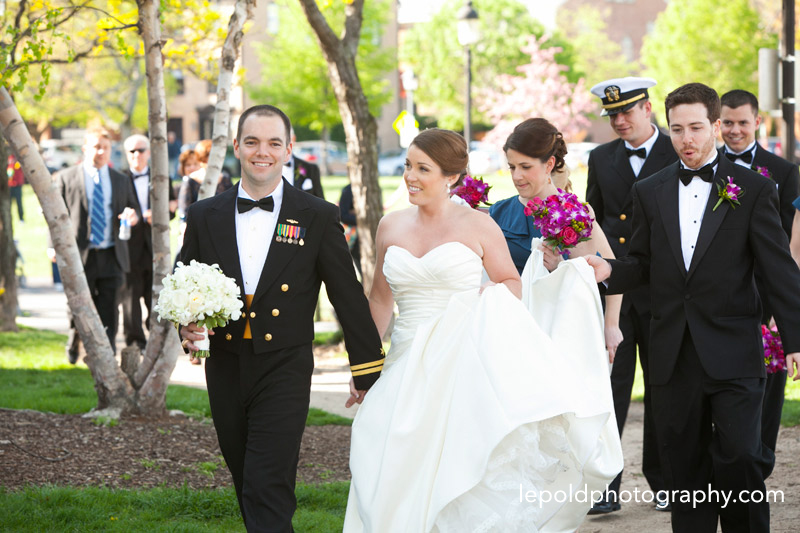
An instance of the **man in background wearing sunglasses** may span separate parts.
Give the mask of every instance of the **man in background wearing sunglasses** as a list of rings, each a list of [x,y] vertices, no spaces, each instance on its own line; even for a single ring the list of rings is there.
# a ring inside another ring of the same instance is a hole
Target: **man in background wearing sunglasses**
[[[152,233],[152,220],[150,190],[150,147],[148,138],[140,134],[135,134],[124,140],[124,147],[129,169],[126,173],[132,182],[136,199],[133,206],[142,223],[132,227],[128,245],[130,253],[130,270],[126,273],[124,283],[120,293],[123,312],[123,327],[126,346],[138,345],[143,351],[147,341],[143,327],[141,300],[144,299],[147,311],[147,321],[149,325],[152,294],[153,264]],[[169,200],[170,220],[174,217],[177,206],[177,200],[173,188],[169,187]]]

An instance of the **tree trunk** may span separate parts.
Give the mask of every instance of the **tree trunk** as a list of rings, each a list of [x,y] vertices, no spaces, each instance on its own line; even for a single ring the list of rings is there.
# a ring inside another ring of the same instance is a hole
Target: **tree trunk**
[[[345,131],[349,163],[348,170],[353,192],[353,198],[358,230],[358,236],[361,255],[362,279],[365,291],[369,293],[373,280],[376,257],[375,236],[382,213],[382,202],[377,167],[377,122],[369,111],[368,103],[359,80],[355,60],[363,17],[364,0],[354,0],[346,6],[345,30],[341,39],[337,38],[319,10],[315,0],[299,0],[309,22],[316,35],[329,69],[329,77],[336,96]]]
[[[172,264],[169,237],[169,173],[167,139],[166,99],[164,84],[161,29],[158,10],[159,4],[153,0],[137,0],[139,11],[139,29],[144,42],[145,58],[145,73],[147,82],[149,129],[151,154],[150,171],[151,188],[150,201],[152,216],[153,270],[152,305],[157,304],[164,277],[171,271]],[[137,409],[141,414],[149,416],[162,416],[166,413],[165,402],[167,387],[180,350],[177,335],[169,322],[159,321],[154,314],[149,323],[149,336],[143,360],[134,377],[134,386],[138,388]]]
[[[254,11],[256,0],[237,0],[229,22],[228,31],[222,50],[219,76],[217,86],[217,98],[215,106],[214,121],[212,136],[212,148],[210,152],[204,180],[198,193],[198,200],[213,196],[216,190],[229,141],[230,121],[230,94],[234,73],[235,64],[239,56],[243,35],[243,27],[246,21],[252,19]]]
[[[70,219],[64,202],[53,183],[50,175],[10,95],[5,88],[0,87],[0,129],[21,164],[26,177],[38,198],[50,231],[69,306],[73,314],[76,326],[87,353],[85,360],[93,376],[98,397],[98,409],[112,408],[123,412],[132,410],[133,389],[115,360],[105,331],[91,297]]]
[[[16,314],[18,305],[17,296],[16,263],[17,256],[14,241],[11,211],[10,192],[7,178],[0,178],[0,288],[4,289],[0,297],[0,332],[18,331],[16,323]],[[3,167],[7,164],[9,148],[0,134],[0,163]]]

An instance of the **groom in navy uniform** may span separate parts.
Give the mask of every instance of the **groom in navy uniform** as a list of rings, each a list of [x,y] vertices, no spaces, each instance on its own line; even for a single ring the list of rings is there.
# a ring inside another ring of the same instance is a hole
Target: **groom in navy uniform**
[[[776,183],[779,199],[779,212],[782,226],[788,238],[791,238],[793,222],[796,210],[792,203],[800,194],[798,189],[800,178],[798,166],[766,150],[756,142],[755,135],[761,121],[758,100],[752,93],[742,90],[733,90],[721,96],[721,134],[725,144],[722,150],[724,156],[736,163],[766,175]],[[776,447],[784,398],[786,375],[785,370],[767,375],[762,413],[762,437],[764,444],[774,451]],[[756,271],[756,279],[764,310],[762,323],[769,324],[772,317],[771,305],[765,294],[763,277],[771,275],[773,271],[768,267],[762,272]]]
[[[610,125],[619,138],[594,149],[589,155],[586,200],[594,210],[596,219],[606,235],[616,257],[622,257],[628,253],[632,230],[632,188],[634,183],[664,168],[678,159],[670,141],[651,121],[651,104],[647,90],[657,83],[651,78],[628,77],[607,80],[594,86],[590,91],[601,99],[604,116],[608,116]],[[637,351],[644,375],[644,415],[642,453],[642,471],[653,493],[659,493],[664,487],[652,410],[649,377],[649,339],[650,315],[649,288],[645,285],[624,293],[619,323],[624,338],[616,352],[611,374],[611,383],[618,429],[621,437],[626,422],[635,375]],[[610,484],[608,492],[602,500],[594,504],[588,514],[598,514],[611,512],[621,509],[618,496],[622,476],[622,471]],[[666,498],[659,498],[656,509],[668,510]]]
[[[214,331],[205,371],[212,415],[223,455],[232,475],[243,518],[248,532],[289,532],[296,505],[294,490],[299,449],[308,411],[313,360],[314,314],[321,282],[325,282],[327,292],[341,322],[359,401],[379,376],[383,363],[381,343],[362,287],[356,277],[336,207],[290,185],[280,176],[286,160],[291,156],[290,121],[284,113],[273,106],[261,105],[247,109],[240,117],[234,151],[242,166],[242,181],[235,187],[214,197],[196,203],[189,208],[181,260],[220,265],[226,275],[236,280],[247,303],[240,319]],[[195,352],[198,328],[193,324],[181,329],[184,347]]]
[[[760,326],[762,312],[754,275],[757,266],[770,268],[765,285],[783,340],[791,376],[800,359],[800,271],[789,254],[787,239],[779,221],[777,192],[773,182],[720,156],[714,146],[719,129],[720,103],[716,91],[704,85],[692,82],[668,94],[665,104],[671,139],[681,161],[634,185],[633,235],[629,255],[609,263],[598,257],[587,257],[599,282],[608,279],[608,293],[621,293],[642,283],[650,282],[652,312],[650,377],[656,426],[667,488],[672,491],[697,491],[705,496],[705,501],[687,499],[686,492],[671,493],[673,532],[716,532],[719,519],[723,531],[769,532],[769,510],[763,481],[774,465],[774,454],[761,443],[761,405],[764,392],[765,374]],[[733,498],[727,504],[710,498],[709,487]],[[730,182],[742,189],[736,196],[721,195]],[[741,491],[750,491],[745,502]]]

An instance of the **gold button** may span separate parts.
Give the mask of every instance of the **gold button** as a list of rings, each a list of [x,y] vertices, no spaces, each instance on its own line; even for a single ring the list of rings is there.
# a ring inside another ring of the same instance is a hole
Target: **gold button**
[[[279,309],[273,309],[272,312],[272,316],[276,317],[279,316],[280,312]]]
[[[281,287],[282,292],[287,292],[289,289],[289,285],[287,284],[282,284]]]
[[[246,317],[246,313],[243,311],[241,314],[241,318],[245,318]]]
[[[229,341],[232,339],[232,335],[229,333],[227,333],[225,337],[226,340]]]
[[[626,240],[624,237],[620,237],[619,239],[619,243],[623,244],[627,241]]]
[[[250,318],[254,318],[256,317],[256,313],[255,312],[251,312],[250,314]]]
[[[271,341],[272,339],[272,335],[268,333],[266,335],[265,333],[264,339],[267,341]]]
[[[619,218],[623,221],[626,220],[627,217],[625,213],[621,214]]]

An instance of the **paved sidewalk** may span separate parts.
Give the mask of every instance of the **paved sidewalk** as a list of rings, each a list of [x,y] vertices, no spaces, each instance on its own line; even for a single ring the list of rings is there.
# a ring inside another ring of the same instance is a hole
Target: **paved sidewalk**
[[[69,328],[66,298],[64,292],[55,290],[49,278],[29,278],[25,287],[20,289],[18,294],[19,306],[24,316],[17,317],[17,324],[39,329],[44,329],[66,334]],[[327,358],[317,361],[312,379],[311,406],[333,413],[352,418],[355,414],[357,408],[345,409],[344,404],[349,394],[349,367],[345,358]],[[206,388],[204,365],[191,365],[188,356],[180,355],[171,377],[171,383],[202,388]],[[334,322],[318,322],[315,326],[317,332],[328,331],[338,327]],[[124,346],[120,311],[120,323],[117,341],[118,350]],[[78,364],[83,365],[82,359]]]

